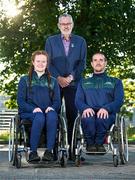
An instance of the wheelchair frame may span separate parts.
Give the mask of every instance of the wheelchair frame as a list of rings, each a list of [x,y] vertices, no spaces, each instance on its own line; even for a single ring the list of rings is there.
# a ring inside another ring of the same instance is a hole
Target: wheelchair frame
[[[128,162],[128,142],[126,126],[124,116],[118,115],[117,114],[115,124],[112,125],[108,133],[107,134],[106,141],[108,141],[104,144],[106,151],[107,152],[90,152],[86,151],[86,143],[84,139],[83,131],[81,125],[81,117],[79,114],[75,121],[73,129],[72,140],[72,145],[71,149],[72,157],[75,161],[75,164],[76,166],[80,166],[81,162],[81,153],[83,152],[87,154],[88,155],[102,155],[106,154],[109,150],[111,150],[113,155],[113,164],[116,168],[117,167],[119,163],[119,158],[121,164],[124,164]]]
[[[30,127],[31,122],[29,121],[21,121],[19,116],[18,114],[11,118],[10,126],[9,141],[9,150],[8,154],[9,162],[11,162],[13,166],[14,166],[17,168],[21,168],[22,164],[21,166],[22,153],[25,153],[26,160],[28,163],[28,157],[30,149],[31,148],[27,146],[27,139],[26,128]],[[61,167],[66,167],[67,163],[68,155],[68,148],[67,132],[67,128],[66,123],[64,118],[60,115],[59,118],[59,123],[56,138],[56,142],[54,150],[57,153],[58,157],[58,163],[60,163]]]

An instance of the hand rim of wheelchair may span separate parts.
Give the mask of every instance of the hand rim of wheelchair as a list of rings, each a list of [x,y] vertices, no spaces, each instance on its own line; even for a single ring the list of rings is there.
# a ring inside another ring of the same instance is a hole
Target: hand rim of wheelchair
[[[14,149],[14,126],[15,126],[14,122],[14,118],[11,118],[10,126],[9,137],[9,142],[8,147],[9,149],[8,154],[8,158],[9,162],[12,162],[13,161]]]
[[[59,120],[60,118],[59,128],[58,139],[59,143],[58,141],[59,145],[58,156],[58,160],[61,166],[61,167],[65,167],[67,166],[68,152],[68,147],[69,149],[68,144],[67,138],[68,140],[67,133],[67,127],[66,122],[63,116],[60,115],[59,118],[60,116]]]
[[[15,140],[14,141],[14,152],[13,165],[17,168],[21,168],[21,157],[22,159],[21,152],[22,150],[18,148],[19,146],[19,141],[18,136],[20,135],[21,131],[24,132],[22,134],[22,135],[24,139],[25,142],[25,137],[26,135],[24,131],[23,131],[21,130],[23,129],[19,128],[21,122],[20,121],[19,115],[17,115],[19,114],[15,115],[14,122],[15,120],[14,125],[15,123],[14,129],[14,133],[15,131],[14,136]]]
[[[119,140],[118,138],[119,144],[119,152],[121,163],[122,164],[126,164],[124,163],[128,162],[128,142],[127,131],[125,121],[124,116],[120,116],[118,120],[119,126],[120,128],[118,134],[119,132],[118,136]]]
[[[73,160],[75,160],[75,164],[76,166],[80,166],[81,161],[81,157],[80,159],[82,148],[81,150],[82,146],[83,142],[84,144],[83,137],[82,138],[83,134],[82,129],[80,125],[81,120],[81,116],[79,114],[75,120],[73,128],[72,136],[71,151],[71,155]],[[78,133],[79,133],[79,137],[80,136],[77,141],[76,138],[75,138]]]

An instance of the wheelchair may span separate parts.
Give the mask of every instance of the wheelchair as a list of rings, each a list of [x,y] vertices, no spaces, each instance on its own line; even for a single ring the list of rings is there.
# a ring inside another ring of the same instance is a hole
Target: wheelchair
[[[81,125],[81,117],[79,114],[75,121],[73,129],[72,140],[72,144],[71,148],[72,158],[73,158],[75,162],[75,166],[77,166],[77,167],[81,165],[81,154],[84,153],[88,155],[103,155],[107,153],[111,150],[112,151],[113,159],[113,163],[114,167],[117,167],[119,163],[119,159],[120,160],[120,164],[124,164],[128,162],[128,142],[126,126],[125,119],[123,115],[117,114],[115,122],[115,124],[113,124],[108,132],[107,132],[105,140],[104,145],[106,151],[104,152],[90,152],[86,150],[86,142],[84,138],[83,131]]]
[[[9,147],[8,158],[10,163],[17,168],[21,168],[22,164],[22,156],[24,153],[27,163],[30,150],[29,141],[31,124],[33,124],[30,121],[26,120],[21,120],[19,115],[17,113],[11,120],[10,124],[9,143]],[[62,117],[64,116],[59,115],[58,129],[57,130],[56,141],[55,146],[53,150],[54,155],[58,156],[57,157],[56,163],[57,161],[61,166],[62,167],[66,167],[67,163],[68,155],[68,150],[67,131],[66,123],[64,118]],[[43,164],[43,162],[39,161],[41,162],[36,162]],[[42,137],[41,140],[42,142]]]

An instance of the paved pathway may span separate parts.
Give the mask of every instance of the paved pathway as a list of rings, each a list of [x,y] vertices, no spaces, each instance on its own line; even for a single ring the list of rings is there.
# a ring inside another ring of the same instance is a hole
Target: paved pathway
[[[24,159],[23,166],[21,169],[17,169],[13,167],[12,166],[8,161],[8,157],[7,146],[5,147],[4,145],[0,145],[0,180],[38,180],[51,179],[49,180],[66,179],[68,180],[73,179],[94,180],[113,180],[113,179],[117,180],[122,179],[120,180],[129,179],[135,179],[135,145],[130,145],[129,148],[129,160],[128,164],[124,165],[119,165],[118,167],[114,167],[112,161],[112,154],[111,152],[103,156],[86,156],[85,154],[86,161],[80,166],[82,167],[75,167],[74,163],[69,161],[66,168],[61,168],[59,164],[51,165],[49,167],[45,165],[32,165],[28,164]]]

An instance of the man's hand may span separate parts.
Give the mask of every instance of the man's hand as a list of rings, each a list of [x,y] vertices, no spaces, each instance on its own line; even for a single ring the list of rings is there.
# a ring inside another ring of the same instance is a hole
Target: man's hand
[[[45,111],[45,113],[48,113],[49,111],[53,111],[55,110],[51,107],[47,107]]]
[[[70,84],[74,79],[73,75],[70,74],[67,78]]]
[[[92,108],[88,108],[84,110],[82,116],[82,118],[84,118],[92,116],[95,114],[94,110]]]
[[[97,117],[103,119],[107,119],[109,116],[109,114],[107,110],[103,108],[101,108],[97,113]]]
[[[70,83],[70,81],[68,77],[64,77],[58,76],[57,78],[59,85],[63,88],[69,85]]]
[[[37,107],[37,109],[36,107],[33,111],[33,113],[39,112],[43,112],[42,111],[41,109]]]

